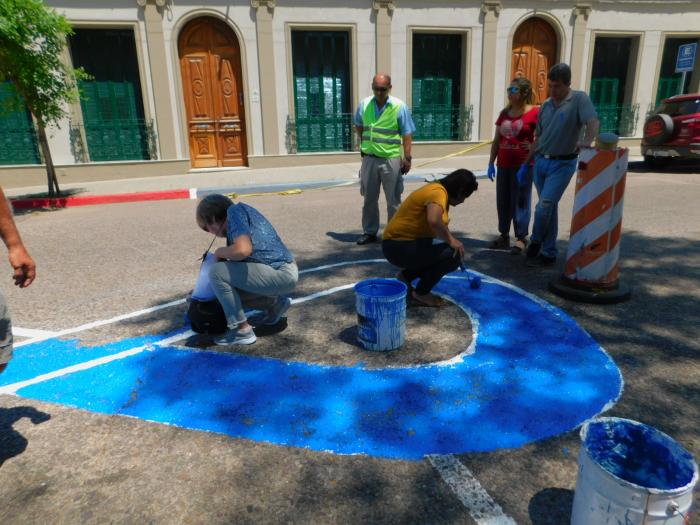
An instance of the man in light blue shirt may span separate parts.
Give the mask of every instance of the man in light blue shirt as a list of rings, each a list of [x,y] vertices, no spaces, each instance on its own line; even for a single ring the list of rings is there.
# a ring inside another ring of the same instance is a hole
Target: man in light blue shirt
[[[588,95],[581,91],[570,90],[571,70],[567,64],[560,63],[553,66],[548,73],[548,83],[549,97],[540,108],[535,133],[536,139],[525,162],[518,172],[517,176],[519,180],[530,164],[530,160],[534,157],[533,181],[538,192],[539,200],[535,209],[531,240],[526,253],[528,266],[552,266],[556,261],[557,251],[556,244],[558,225],[558,204],[571,179],[577,168],[578,154],[581,148],[588,148],[598,133],[599,123],[595,109]]]
[[[363,234],[356,242],[361,245],[376,242],[380,220],[378,204],[380,184],[383,188],[387,203],[387,222],[391,219],[399,207],[403,190],[402,176],[411,169],[411,158],[412,135],[416,128],[406,104],[401,100],[390,95],[391,79],[387,74],[376,74],[372,82],[373,96],[365,98],[358,107],[354,117],[354,121],[361,145],[362,163],[360,171],[361,193],[364,198],[362,217]]]

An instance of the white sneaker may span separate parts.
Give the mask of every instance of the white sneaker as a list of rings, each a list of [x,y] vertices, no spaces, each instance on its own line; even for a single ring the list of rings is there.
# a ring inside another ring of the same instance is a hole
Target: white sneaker
[[[279,296],[274,304],[267,313],[264,319],[261,320],[260,324],[270,326],[278,324],[291,305],[291,298],[284,296]]]
[[[247,331],[243,332],[236,329],[230,329],[226,332],[213,338],[214,344],[218,346],[239,345],[248,345],[256,342],[257,338],[252,328]]]

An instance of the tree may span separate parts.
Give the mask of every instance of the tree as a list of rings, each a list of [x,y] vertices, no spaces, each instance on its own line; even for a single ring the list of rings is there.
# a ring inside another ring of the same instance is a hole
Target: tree
[[[61,58],[66,46],[67,38],[72,32],[71,26],[63,16],[43,4],[41,0],[0,0],[0,80],[9,80],[13,85],[17,94],[16,105],[26,104],[36,123],[38,140],[46,165],[49,197],[53,197],[60,192],[46,134],[46,127],[51,124],[58,126],[58,122],[67,115],[66,106],[80,99],[76,81],[88,77],[81,69],[74,69],[62,62]]]

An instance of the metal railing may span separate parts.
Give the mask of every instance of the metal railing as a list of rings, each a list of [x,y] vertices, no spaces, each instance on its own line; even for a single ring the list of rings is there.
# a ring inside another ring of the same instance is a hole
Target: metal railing
[[[155,130],[152,122],[141,119],[123,119],[125,120],[87,121],[81,124],[72,124],[70,130],[71,148],[76,162],[102,161],[139,160],[157,160],[157,146]]]
[[[471,140],[473,120],[473,106],[451,105],[415,105],[412,110],[412,114],[416,127],[416,131],[413,137],[414,141],[466,141]]]
[[[0,165],[40,164],[42,161],[39,153],[37,137],[33,126],[16,127],[5,123],[0,120]]]
[[[616,134],[621,137],[629,137],[634,136],[639,116],[639,103],[634,104],[620,105],[596,105],[595,107],[600,123],[600,132],[611,132]]]
[[[354,129],[352,123],[352,113],[340,113],[338,114],[328,114],[305,117],[295,119],[288,115],[286,129],[286,143],[288,152],[293,153],[334,151],[352,151],[354,146]]]

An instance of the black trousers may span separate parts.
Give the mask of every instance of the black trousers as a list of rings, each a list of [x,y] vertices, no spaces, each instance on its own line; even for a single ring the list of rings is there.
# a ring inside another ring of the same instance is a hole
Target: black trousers
[[[415,289],[417,294],[422,295],[428,294],[444,275],[456,270],[459,266],[459,258],[454,256],[454,250],[446,243],[433,244],[433,238],[422,238],[411,241],[393,240],[385,240],[381,243],[384,255],[390,263],[401,268],[405,278],[412,281],[416,278],[420,279]]]

